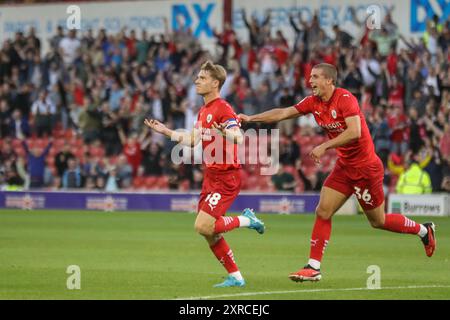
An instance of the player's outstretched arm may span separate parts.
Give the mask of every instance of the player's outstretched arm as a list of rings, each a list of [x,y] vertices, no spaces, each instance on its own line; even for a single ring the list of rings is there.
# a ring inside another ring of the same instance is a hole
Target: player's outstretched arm
[[[200,134],[197,129],[194,129],[190,132],[181,132],[172,130],[168,128],[163,124],[157,120],[153,119],[145,119],[143,123],[153,130],[164,135],[169,138],[173,141],[176,141],[185,145],[193,147],[199,143],[200,139]]]
[[[295,107],[291,106],[286,108],[275,108],[268,111],[262,113],[249,116],[244,114],[239,114],[238,117],[242,122],[257,122],[270,123],[277,122],[282,120],[289,119],[297,117],[301,115]]]

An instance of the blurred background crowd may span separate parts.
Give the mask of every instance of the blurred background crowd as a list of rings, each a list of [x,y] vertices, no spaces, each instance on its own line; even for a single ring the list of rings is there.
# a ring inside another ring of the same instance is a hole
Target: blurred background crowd
[[[198,165],[174,165],[170,159],[173,142],[147,130],[142,121],[147,117],[157,119],[174,129],[193,127],[203,99],[196,95],[193,80],[202,62],[211,59],[227,68],[228,78],[220,94],[232,104],[237,113],[254,114],[276,107],[291,106],[311,93],[308,81],[312,67],[319,62],[331,63],[339,69],[338,86],[351,91],[358,99],[369,126],[377,152],[385,165],[385,186],[387,191],[394,191],[398,178],[414,160],[430,176],[432,192],[450,191],[450,80],[449,69],[450,19],[442,23],[436,17],[427,21],[427,29],[420,39],[405,39],[389,14],[385,16],[380,29],[370,30],[354,16],[353,22],[361,31],[357,34],[350,34],[335,25],[331,34],[324,31],[317,16],[310,21],[302,21],[298,16],[291,16],[290,21],[297,38],[289,44],[282,32],[271,28],[271,12],[259,20],[242,11],[248,30],[249,42],[239,39],[231,26],[226,24],[222,32],[215,31],[216,44],[213,50],[206,50],[186,27],[174,32],[167,25],[165,34],[149,34],[144,30],[123,30],[115,35],[105,31],[81,33],[59,27],[51,39],[40,39],[31,29],[3,42],[0,51],[0,183],[5,189],[29,188],[105,190],[191,190],[201,188],[202,168]],[[336,159],[335,151],[328,151],[321,164],[317,167],[307,155],[312,148],[327,139],[311,115],[262,128],[280,130],[280,169],[274,176],[260,176],[258,165],[244,165],[244,190],[303,192],[319,191],[324,180],[332,168]],[[42,52],[43,41],[50,43],[50,51]]]

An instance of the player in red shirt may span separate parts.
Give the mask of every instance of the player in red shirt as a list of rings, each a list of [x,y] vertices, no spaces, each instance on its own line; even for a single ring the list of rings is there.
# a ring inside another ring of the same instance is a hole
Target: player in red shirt
[[[203,64],[195,82],[197,93],[203,97],[205,104],[199,111],[198,120],[194,128],[190,133],[171,130],[155,119],[145,120],[145,124],[152,129],[165,135],[175,141],[193,147],[201,141],[203,149],[203,161],[205,166],[204,177],[198,208],[198,213],[195,223],[195,230],[205,238],[215,256],[228,272],[228,276],[224,282],[214,287],[239,287],[244,286],[245,282],[235,262],[232,251],[221,234],[239,227],[247,227],[255,230],[260,234],[264,233],[265,227],[263,222],[256,217],[252,210],[246,208],[240,216],[232,217],[224,217],[226,212],[239,193],[241,184],[241,174],[237,156],[237,144],[242,143],[243,138],[236,115],[232,108],[225,100],[221,99],[219,92],[226,78],[226,70],[221,66],[208,61]]]
[[[326,130],[329,140],[311,150],[310,156],[318,163],[328,149],[336,148],[339,158],[333,170],[325,181],[321,191],[320,200],[316,210],[316,218],[311,239],[310,259],[305,267],[288,276],[292,281],[317,281],[321,279],[320,266],[324,250],[330,238],[331,230],[331,219],[334,214],[354,192],[372,227],[399,233],[419,234],[424,245],[427,256],[432,257],[436,244],[434,223],[419,224],[400,214],[386,214],[384,207],[383,179],[384,173],[383,164],[375,152],[374,146],[363,114],[359,108],[357,100],[350,92],[344,89],[335,87],[337,76],[337,71],[335,67],[329,64],[322,63],[314,66],[311,73],[310,82],[313,95],[307,97],[295,105],[287,108],[276,108],[263,113],[250,116],[241,114],[239,118],[245,122],[275,122],[312,113],[317,123]]]

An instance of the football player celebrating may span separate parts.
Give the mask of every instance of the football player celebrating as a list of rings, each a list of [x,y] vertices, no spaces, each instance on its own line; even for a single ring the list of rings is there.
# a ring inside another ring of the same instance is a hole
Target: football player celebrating
[[[311,113],[317,122],[327,133],[329,140],[317,146],[309,153],[317,164],[328,149],[337,148],[338,159],[334,168],[326,180],[321,190],[319,203],[315,212],[316,218],[311,237],[310,257],[307,265],[298,271],[290,274],[289,278],[294,281],[317,281],[321,279],[320,267],[324,251],[329,241],[332,227],[331,218],[354,192],[365,213],[372,227],[399,233],[415,234],[420,237],[425,247],[426,255],[431,257],[436,247],[435,230],[435,224],[431,223],[419,224],[400,214],[385,214],[383,184],[384,170],[382,162],[377,155],[363,114],[360,110],[357,99],[347,90],[336,87],[337,71],[333,65],[322,63],[313,67],[310,78],[312,95],[305,98],[295,105],[287,108],[276,108],[257,115],[239,115],[240,120],[244,122],[261,122],[270,123],[297,117]]]
[[[208,61],[202,65],[195,81],[197,94],[202,96],[205,103],[199,111],[197,123],[191,132],[180,132],[171,130],[157,120],[151,119],[146,119],[145,124],[152,129],[180,143],[193,147],[202,141],[203,161],[205,166],[204,177],[198,208],[198,212],[195,224],[195,230],[205,238],[215,256],[228,272],[228,276],[223,283],[215,285],[215,287],[244,287],[245,282],[234,259],[233,253],[222,234],[240,227],[247,227],[255,230],[261,234],[265,231],[264,223],[256,217],[253,211],[246,208],[240,216],[232,217],[225,217],[224,215],[239,193],[241,185],[241,166],[238,161],[237,145],[243,142],[243,136],[239,127],[237,116],[230,105],[220,97],[220,89],[226,80],[226,70],[221,66]],[[217,143],[215,147],[211,148],[211,143]]]

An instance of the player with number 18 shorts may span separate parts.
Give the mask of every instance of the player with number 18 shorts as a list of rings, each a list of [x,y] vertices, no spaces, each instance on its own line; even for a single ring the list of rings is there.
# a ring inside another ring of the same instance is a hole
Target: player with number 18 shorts
[[[240,227],[245,227],[256,230],[260,234],[264,233],[265,229],[264,223],[256,217],[252,209],[245,209],[241,215],[233,217],[224,216],[239,193],[241,185],[241,167],[238,162],[237,145],[243,142],[243,138],[237,116],[230,105],[220,97],[219,91],[226,79],[226,70],[221,66],[208,61],[202,65],[195,82],[197,93],[203,97],[205,103],[199,111],[198,120],[193,130],[189,133],[171,130],[155,119],[145,120],[145,124],[152,129],[165,135],[175,141],[192,147],[202,142],[204,168],[204,178],[198,206],[198,212],[195,224],[196,231],[206,239],[212,252],[229,273],[224,282],[215,285],[215,287],[244,287],[245,282],[234,259],[233,253],[222,234]]]

